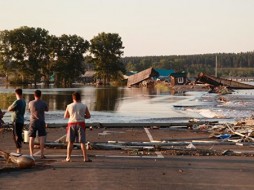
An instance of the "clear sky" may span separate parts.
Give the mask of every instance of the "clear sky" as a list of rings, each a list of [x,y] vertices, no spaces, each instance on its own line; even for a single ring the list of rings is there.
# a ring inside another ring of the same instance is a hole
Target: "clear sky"
[[[0,30],[9,30],[24,26],[45,28],[51,34],[58,36],[65,34],[76,34],[89,41],[95,36],[102,32],[111,33],[118,33],[122,39],[124,47],[124,56],[175,55],[183,55],[213,53],[237,53],[241,52],[254,51],[254,0],[0,0]]]

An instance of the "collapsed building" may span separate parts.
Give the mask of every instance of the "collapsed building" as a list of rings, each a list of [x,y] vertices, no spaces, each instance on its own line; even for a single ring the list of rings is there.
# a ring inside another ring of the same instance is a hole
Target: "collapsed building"
[[[140,87],[143,86],[147,87],[154,84],[155,79],[159,77],[159,73],[154,69],[151,67],[147,69],[135,74],[128,77],[127,87],[131,87],[136,86]]]

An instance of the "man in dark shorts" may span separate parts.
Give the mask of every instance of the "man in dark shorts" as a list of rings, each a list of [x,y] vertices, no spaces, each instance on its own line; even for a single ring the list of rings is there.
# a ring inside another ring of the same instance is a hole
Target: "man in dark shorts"
[[[69,118],[68,122],[67,129],[66,141],[68,142],[67,149],[67,156],[65,160],[65,161],[70,162],[72,149],[73,149],[73,144],[77,138],[80,143],[81,143],[81,148],[83,156],[84,162],[89,162],[93,161],[89,159],[86,152],[86,148],[85,144],[86,140],[85,131],[85,119],[89,119],[91,116],[89,111],[86,105],[81,102],[81,96],[79,92],[74,92],[72,95],[73,103],[69,104],[66,109],[64,116],[64,118]]]
[[[48,111],[48,107],[46,103],[45,102],[41,100],[41,92],[40,90],[36,90],[34,93],[34,97],[35,99],[29,102],[28,108],[30,112],[30,117],[29,134],[30,140],[29,138],[29,143],[30,155],[33,156],[34,144],[34,140],[36,136],[37,130],[38,132],[40,146],[41,156],[42,159],[46,158],[44,154],[44,148],[46,132],[45,113],[46,112]]]
[[[24,123],[24,116],[26,107],[26,103],[22,96],[22,89],[19,88],[15,90],[16,100],[8,107],[8,111],[14,112],[12,114],[13,132],[13,138],[16,145],[17,151],[17,153],[21,153],[21,151],[23,139],[22,135]]]

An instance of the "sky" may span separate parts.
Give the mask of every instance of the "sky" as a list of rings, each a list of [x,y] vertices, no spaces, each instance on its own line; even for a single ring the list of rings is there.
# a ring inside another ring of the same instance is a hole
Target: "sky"
[[[121,37],[124,48],[124,57],[129,56],[150,56],[173,55],[187,55],[213,53],[236,53],[254,51],[254,0],[0,0],[0,30],[11,30],[22,26],[35,27],[39,27],[48,30],[49,34],[60,36],[63,34],[80,36],[89,41],[100,33],[116,33]]]

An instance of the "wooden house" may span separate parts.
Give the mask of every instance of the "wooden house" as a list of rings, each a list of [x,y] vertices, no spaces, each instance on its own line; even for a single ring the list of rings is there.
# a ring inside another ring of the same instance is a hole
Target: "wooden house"
[[[159,74],[156,70],[151,67],[147,69],[135,74],[128,77],[127,87],[128,85],[128,87],[137,86],[146,86],[146,87],[153,83],[154,81],[153,77],[157,78],[159,75]]]
[[[187,73],[183,72],[178,72],[180,73],[174,73],[170,74],[170,80],[171,86],[178,85],[183,85],[187,83],[188,82],[187,77]]]
[[[82,75],[82,79],[84,83],[95,83],[96,81],[96,76],[95,78],[96,72],[97,71],[86,71],[84,75]]]

